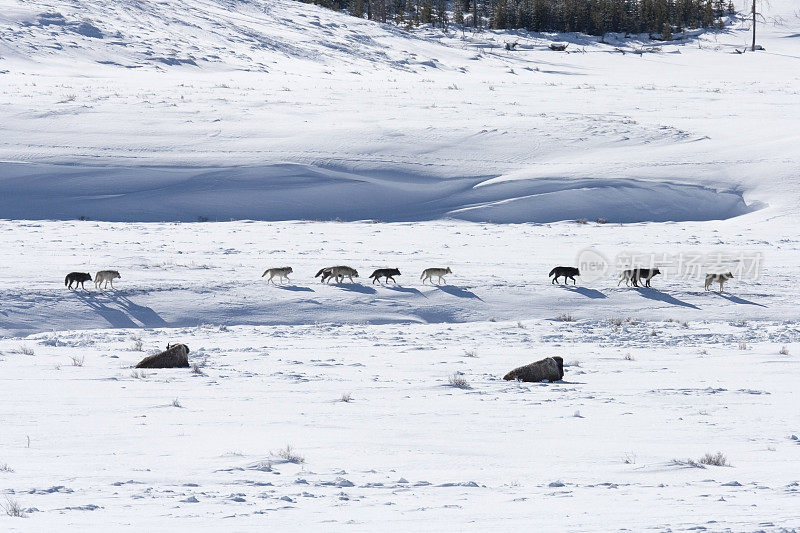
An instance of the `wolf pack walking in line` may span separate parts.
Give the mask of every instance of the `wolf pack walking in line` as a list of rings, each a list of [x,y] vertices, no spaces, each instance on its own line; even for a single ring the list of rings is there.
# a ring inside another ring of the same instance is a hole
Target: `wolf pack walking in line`
[[[505,381],[539,382],[557,382],[563,380],[565,371],[562,356],[553,356],[513,369],[502,377]],[[184,344],[168,344],[165,351],[145,357],[135,368],[182,368],[189,367],[188,353],[190,348]],[[65,286],[71,290],[80,288],[87,291],[83,283],[93,280],[97,289],[105,289],[110,285],[113,291],[113,279],[122,279],[118,270],[102,270],[96,273],[94,279],[90,273],[72,272],[65,277]],[[628,287],[649,288],[653,278],[661,273],[660,268],[630,268],[622,271],[617,286],[624,282]],[[313,278],[320,278],[320,283],[329,284],[333,279],[336,284],[341,284],[347,279],[352,285],[359,276],[357,269],[344,265],[322,267]],[[556,266],[548,274],[552,284],[561,284],[558,280],[562,278],[566,286],[571,279],[573,286],[577,284],[576,277],[580,276],[580,268],[567,266]],[[424,269],[420,276],[423,285],[429,280],[432,286],[436,278],[436,286],[446,282],[444,276],[453,273],[450,267],[434,267]],[[267,282],[276,285],[275,278],[282,284],[291,282],[289,275],[295,271],[289,266],[266,269],[260,277],[268,277]],[[399,268],[378,268],[369,277],[373,283],[397,283],[395,277],[401,275]],[[725,273],[708,273],[705,277],[705,290],[709,291],[712,284],[718,283],[720,292],[724,292],[724,283],[734,277],[730,271]]]
[[[81,289],[87,290],[83,284],[87,281],[94,281],[96,289],[108,288],[109,284],[114,290],[113,279],[122,279],[118,270],[102,270],[97,272],[93,278],[90,273],[72,272],[67,275],[64,283],[67,288],[77,290],[79,285]],[[617,287],[624,282],[626,286],[651,288],[651,279],[662,272],[657,268],[631,268],[621,272]],[[321,283],[330,284],[331,279],[340,284],[347,278],[352,285],[359,276],[357,269],[344,265],[321,268],[314,277],[320,279]],[[576,277],[580,276],[580,268],[565,266],[556,266],[548,274],[552,284],[561,284],[558,280],[562,278],[565,285],[569,285],[569,279],[576,286]],[[423,270],[420,279],[424,285],[427,280],[432,286],[436,277],[436,285],[446,284],[445,275],[452,274],[451,267],[435,267]],[[369,277],[373,284],[392,282],[397,285],[395,277],[401,275],[399,268],[378,268]],[[295,272],[291,266],[266,269],[261,277],[268,277],[267,282],[275,285],[274,277],[278,279],[282,285],[284,281],[291,283],[289,275]],[[735,277],[730,271],[726,273],[708,273],[705,277],[704,290],[709,291],[712,284],[719,283],[719,293],[724,292],[724,284]]]

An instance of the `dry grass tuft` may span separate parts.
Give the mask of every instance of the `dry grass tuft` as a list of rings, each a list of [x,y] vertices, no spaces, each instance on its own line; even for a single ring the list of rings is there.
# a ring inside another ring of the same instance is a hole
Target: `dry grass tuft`
[[[8,496],[6,496],[5,504],[0,504],[5,511],[8,516],[22,518],[26,516],[18,502],[12,499]]]
[[[458,373],[454,373],[448,377],[448,381],[449,385],[457,388],[464,389],[471,389],[471,387],[467,380],[463,376]]]
[[[715,454],[707,453],[699,459],[698,463],[703,465],[720,466],[729,466],[726,456],[722,452],[718,452]]]
[[[291,446],[287,444],[286,448],[279,450],[276,455],[280,458],[288,462],[296,464],[301,464],[305,463],[305,457],[295,452]]]

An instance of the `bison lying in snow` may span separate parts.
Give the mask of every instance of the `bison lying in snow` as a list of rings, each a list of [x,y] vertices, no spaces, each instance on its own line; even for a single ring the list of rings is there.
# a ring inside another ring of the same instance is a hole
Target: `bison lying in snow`
[[[548,381],[552,382],[561,380],[564,376],[563,363],[563,358],[559,356],[554,356],[523,366],[514,369],[504,376],[503,380],[516,380],[526,382],[533,382]]]
[[[136,365],[136,368],[168,368],[189,367],[188,358],[189,348],[184,344],[176,344],[168,345],[166,350],[157,354],[152,355],[145,358]]]

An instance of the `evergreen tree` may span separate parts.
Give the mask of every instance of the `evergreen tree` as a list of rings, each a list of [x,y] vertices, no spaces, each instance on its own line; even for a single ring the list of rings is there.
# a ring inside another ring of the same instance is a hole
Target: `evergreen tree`
[[[458,0],[456,0],[454,7],[453,19],[456,24],[463,25],[464,19],[462,7],[462,3]]]
[[[452,9],[453,22],[463,25],[470,22],[465,20],[466,13],[472,17],[471,24],[476,28],[480,27],[483,18],[488,19],[491,27],[497,29],[523,28],[532,31],[576,32],[598,35],[614,32],[629,34],[648,32],[663,39],[671,38],[673,31],[681,32],[687,28],[721,26],[724,16],[734,11],[733,0],[481,0],[371,0],[301,0],[313,2],[332,9],[347,10],[354,16],[382,22],[392,20],[399,25],[433,24],[445,27],[449,22],[448,9]]]

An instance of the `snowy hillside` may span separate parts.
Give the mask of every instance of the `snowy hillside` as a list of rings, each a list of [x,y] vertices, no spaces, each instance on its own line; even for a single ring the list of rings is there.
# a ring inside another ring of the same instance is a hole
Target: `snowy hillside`
[[[736,54],[748,41],[746,25],[660,46],[637,42],[601,44],[583,37],[425,31],[407,32],[292,1],[72,2],[5,0],[0,16],[0,126],[5,133],[0,142],[0,217],[21,218],[93,219],[127,221],[262,219],[414,220],[447,217],[478,221],[533,222],[602,217],[614,222],[725,219],[769,204],[780,213],[800,197],[794,178],[800,170],[796,149],[800,129],[796,48],[798,21],[789,2],[773,2],[769,16],[783,15],[783,26],[764,25],[760,39],[767,52]],[[545,48],[551,39],[573,39],[572,54],[556,53]],[[519,39],[520,51],[505,52],[504,42]]]
[[[722,31],[696,31],[668,44],[607,34],[605,41],[580,35],[397,29],[289,0],[0,0],[0,531],[576,531],[798,531],[799,470],[800,286],[800,21],[795,0],[773,0],[762,8],[761,51],[740,53],[749,42],[749,22],[739,19]],[[564,359],[563,380],[530,384],[502,379],[514,367],[555,355]],[[133,366],[173,342],[187,344],[189,367],[145,370]],[[119,270],[114,286],[67,290],[66,274]],[[353,282],[322,284],[313,274],[332,264],[357,268]],[[650,287],[628,287],[619,274],[631,267],[658,267]],[[547,274],[557,265],[581,266],[575,285],[553,284]],[[374,284],[368,274],[386,266],[400,269],[396,284]],[[440,285],[425,283],[419,274],[428,267],[451,268]],[[292,266],[287,283],[270,285],[262,272]],[[734,276],[720,289],[705,276],[728,272]],[[549,50],[551,41],[570,42],[566,53]]]

